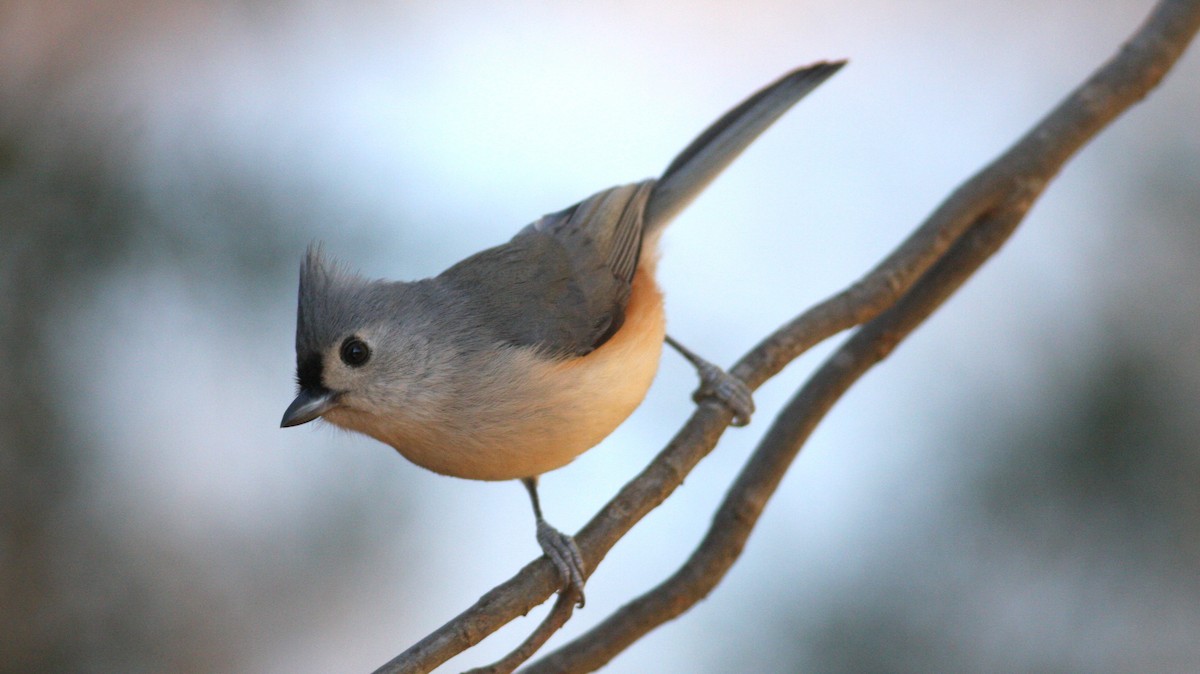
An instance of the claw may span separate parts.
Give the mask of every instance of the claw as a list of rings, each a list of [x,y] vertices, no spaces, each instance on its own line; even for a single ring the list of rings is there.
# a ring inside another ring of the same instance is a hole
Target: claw
[[[570,591],[577,599],[577,608],[583,608],[585,601],[583,589],[584,585],[584,565],[581,554],[572,537],[562,533],[543,520],[538,519],[536,537],[540,547],[557,569],[563,582],[563,591]]]
[[[731,425],[739,427],[747,425],[751,419],[755,406],[751,392],[744,382],[707,361],[702,361],[696,366],[702,383],[692,396],[696,403],[715,398],[729,408],[734,413]]]
[[[731,425],[740,427],[748,424],[755,409],[752,393],[747,385],[741,380],[694,353],[667,335],[666,342],[692,363],[697,370],[701,381],[700,386],[692,396],[697,404],[710,399],[716,399],[730,409],[734,413]]]

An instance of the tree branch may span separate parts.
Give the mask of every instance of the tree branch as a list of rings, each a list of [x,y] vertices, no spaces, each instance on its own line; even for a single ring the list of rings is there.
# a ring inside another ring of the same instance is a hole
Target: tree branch
[[[470,670],[463,674],[508,674],[526,661],[559,629],[568,621],[576,605],[577,599],[574,593],[560,592],[557,600],[551,611],[533,633],[519,646],[499,661],[487,666]]]
[[[1142,27],[1116,55],[1003,155],[957,189],[902,245],[854,285],[810,309],[760,343],[732,369],[755,389],[811,346],[843,330],[865,323],[814,375],[781,412],[717,512],[707,536],[688,561],[667,581],[619,610],[583,636],[530,667],[531,672],[592,671],[658,625],[682,613],[713,589],[738,557],[754,524],[808,435],[852,383],[894,349],[1005,242],[1052,178],[1079,148],[1156,85],[1182,53],[1200,25],[1200,0],[1161,0]],[[704,403],[652,463],[618,493],[575,537],[590,574],[624,533],[665,500],[717,442],[732,417],[721,405]],[[560,584],[550,562],[540,558],[488,593],[468,609],[376,671],[377,673],[428,672],[545,600]]]
[[[898,302],[865,325],[837,350],[783,409],[720,506],[704,539],[686,563],[662,584],[622,608],[584,635],[525,670],[529,673],[594,671],[656,626],[685,612],[713,589],[737,559],[766,504],[801,447],[821,419],[860,376],[883,359],[991,257],[1013,233],[1045,186],[1080,147],[1158,84],[1200,26],[1200,1],[1162,1],[1146,22],[1120,52],[1058,106],[1011,149],[963,185],[922,226],[906,245],[926,232],[944,232],[976,211],[967,230]],[[805,314],[792,324],[799,332],[808,317],[840,299],[836,297]],[[821,320],[808,318],[808,325],[820,325]]]

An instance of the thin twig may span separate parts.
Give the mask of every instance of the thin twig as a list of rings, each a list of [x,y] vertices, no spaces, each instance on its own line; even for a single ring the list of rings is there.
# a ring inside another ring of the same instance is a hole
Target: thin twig
[[[704,539],[684,565],[664,582],[618,610],[588,632],[522,671],[526,674],[594,671],[658,625],[677,617],[711,592],[739,557],[752,530],[787,469],[819,421],[858,378],[883,358],[953,291],[940,270],[954,266],[948,254],[945,265],[939,264],[902,300],[859,331],[828,360],[782,410],[720,506]],[[977,230],[970,230],[951,251],[978,245]],[[935,302],[925,296],[932,291],[945,292]]]
[[[833,354],[784,408],[723,501],[704,540],[686,563],[665,582],[623,607],[587,633],[523,671],[533,674],[541,672],[587,672],[598,668],[656,626],[683,613],[712,590],[736,560],[765,505],[812,430],[855,381],[885,357],[991,257],[1011,235],[1049,181],[1084,143],[1158,84],[1200,26],[1200,1],[1163,1],[1124,48],[1010,150],[961,187],[955,194],[992,194],[988,186],[1002,179],[1009,185],[1004,201],[981,213],[941,259],[898,302],[862,328]],[[934,213],[921,229],[936,228],[938,218],[955,217],[945,206]]]
[[[791,460],[771,464],[794,455],[807,433],[860,373],[885,356],[904,335],[907,321],[918,323],[941,302],[930,303],[942,293],[949,294],[1006,240],[1034,199],[1072,154],[1123,110],[1146,94],[1163,76],[1183,50],[1200,21],[1200,0],[1164,0],[1122,52],[1002,157],[953,193],[914,234],[859,282],[801,315],[753,349],[732,371],[755,389],[810,346],[841,331],[875,318],[837,353],[848,362],[829,361],[782,413],[753,460],[734,487],[709,534],[716,542],[700,548],[678,574],[551,657],[556,659],[584,650],[602,655],[572,660],[578,664],[561,671],[582,671],[599,666],[622,648],[620,639],[592,635],[606,632],[628,607],[669,600],[671,589],[689,581],[706,594],[734,561],[761,509]],[[732,418],[720,405],[702,404],[668,445],[645,470],[623,488],[575,537],[589,570],[595,569],[613,545],[639,520],[665,500],[715,444]],[[557,573],[546,559],[539,559],[482,597],[475,604],[379,669],[377,673],[428,672],[546,599],[559,585]],[[661,623],[659,612],[633,638]],[[543,660],[532,671],[560,671]],[[723,556],[729,561],[713,565],[704,560]],[[871,357],[864,361],[854,354],[860,349]],[[727,544],[718,530],[730,529]],[[904,300],[891,309],[887,308],[901,296]],[[764,454],[776,458],[757,463]]]
[[[508,674],[525,662],[559,629],[568,621],[576,605],[576,598],[571,592],[561,592],[551,611],[528,638],[519,646],[502,659],[488,666],[468,670],[465,674]]]

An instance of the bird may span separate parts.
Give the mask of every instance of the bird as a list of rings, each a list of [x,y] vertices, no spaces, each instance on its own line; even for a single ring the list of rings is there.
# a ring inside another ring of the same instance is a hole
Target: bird
[[[714,399],[730,409],[734,426],[748,423],[755,407],[748,386],[666,335],[662,293],[656,284],[657,244],[664,227],[722,172],[747,146],[797,102],[838,71],[846,61],[822,61],[789,72],[747,98],[708,127],[655,178],[612,187],[523,227],[510,241],[472,255],[433,277],[410,282],[366,279],[327,257],[321,244],[310,245],[301,263],[295,341],[297,394],[282,418],[281,427],[294,427],[317,419],[380,440],[417,465],[444,475],[484,481],[520,480],[532,501],[538,543],[578,606],[584,606],[585,565],[574,539],[552,527],[544,518],[537,492],[538,476],[563,466],[607,437],[641,404],[656,373],[664,343],[673,347],[696,367],[701,380],[695,400]]]

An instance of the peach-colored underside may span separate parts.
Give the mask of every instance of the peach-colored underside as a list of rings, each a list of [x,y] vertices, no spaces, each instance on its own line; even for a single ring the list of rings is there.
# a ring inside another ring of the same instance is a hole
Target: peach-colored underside
[[[513,361],[511,375],[521,370],[523,376],[514,376],[499,407],[506,410],[497,420],[495,408],[473,420],[465,420],[468,426],[475,422],[470,438],[442,433],[429,433],[423,443],[415,437],[433,430],[427,427],[403,440],[389,442],[414,462],[436,472],[469,479],[503,480],[534,476],[561,467],[608,436],[640,405],[656,374],[663,345],[665,326],[662,295],[654,280],[655,255],[649,249],[635,275],[623,325],[604,345],[584,357],[554,361],[530,352]]]
[[[553,441],[563,443],[563,449],[556,452],[546,448],[546,454],[557,456],[547,470],[564,465],[576,456],[597,444],[614,431],[642,402],[656,374],[664,342],[665,326],[662,295],[651,274],[640,267],[634,278],[624,324],[611,339],[590,355],[554,364],[553,378],[562,381],[564,390],[570,390],[580,399],[575,419],[564,428],[565,436]]]

